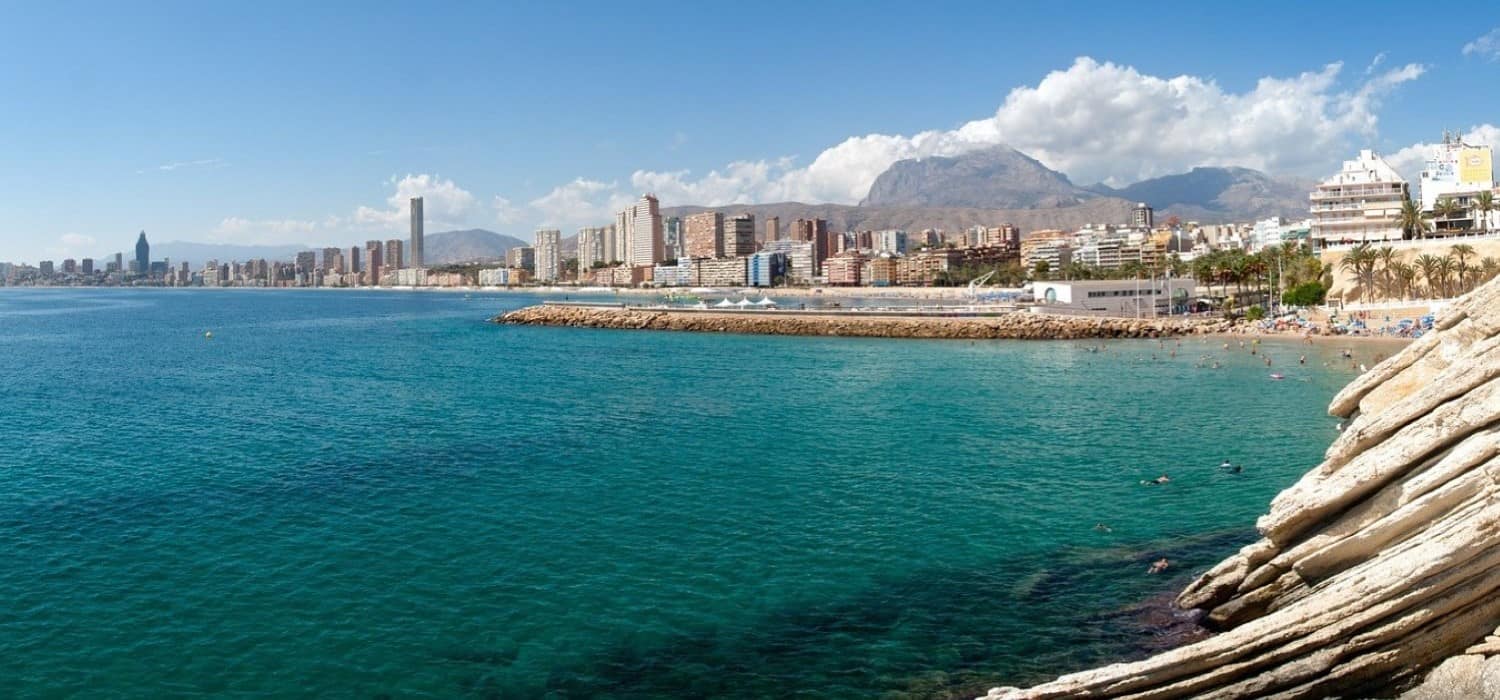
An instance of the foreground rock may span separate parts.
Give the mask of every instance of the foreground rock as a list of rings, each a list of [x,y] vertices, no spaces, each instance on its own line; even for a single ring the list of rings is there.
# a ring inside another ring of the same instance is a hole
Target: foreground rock
[[[1412,686],[1409,697],[1500,697],[1500,522],[1500,280],[1465,296],[1437,320],[1435,330],[1352,382],[1334,398],[1329,411],[1346,420],[1341,436],[1329,448],[1324,462],[1278,496],[1256,526],[1264,537],[1208,571],[1178,596],[1179,607],[1200,609],[1216,636],[1138,662],[1112,665],[1066,676],[1030,689],[995,688],[987,698],[1272,698],[1391,697]]]
[[[991,317],[861,317],[763,312],[717,313],[552,305],[526,307],[497,317],[494,321],[510,324],[785,335],[957,339],[1047,339],[1146,338],[1228,332],[1232,327],[1229,322],[1216,319],[1189,319],[1177,318],[1143,319],[1096,318],[1014,313]]]

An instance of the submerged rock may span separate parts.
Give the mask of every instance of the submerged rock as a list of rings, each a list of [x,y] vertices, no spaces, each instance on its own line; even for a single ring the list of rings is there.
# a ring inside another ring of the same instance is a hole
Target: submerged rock
[[[1409,698],[1500,696],[1500,571],[1500,280],[1463,297],[1437,319],[1435,330],[1350,383],[1333,400],[1329,412],[1347,420],[1347,427],[1327,451],[1324,462],[1278,496],[1256,526],[1263,538],[1208,571],[1177,597],[1178,607],[1199,610],[1215,636],[1141,660],[1071,674],[1032,688],[994,688],[985,698],[1012,700],[1051,698],[1274,698],[1391,697],[1414,685]]]

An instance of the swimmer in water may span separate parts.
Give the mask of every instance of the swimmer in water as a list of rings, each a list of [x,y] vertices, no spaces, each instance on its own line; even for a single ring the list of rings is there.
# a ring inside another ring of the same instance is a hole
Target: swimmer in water
[[[1148,574],[1157,574],[1162,572],[1169,568],[1170,564],[1169,560],[1164,557],[1152,563],[1148,570]]]
[[[1112,532],[1112,529],[1108,526],[1102,523],[1099,523],[1094,526],[1093,530],[1098,532],[1107,533]]]
[[[1229,469],[1232,467],[1232,463],[1228,459],[1221,461],[1220,468],[1223,469]]]
[[[1300,357],[1299,355],[1299,364],[1301,364],[1305,365],[1306,363],[1306,359],[1305,355],[1301,355]]]

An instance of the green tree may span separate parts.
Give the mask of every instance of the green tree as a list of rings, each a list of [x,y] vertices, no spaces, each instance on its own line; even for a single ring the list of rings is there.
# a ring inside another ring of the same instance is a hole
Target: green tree
[[[1403,201],[1399,222],[1406,237],[1411,238],[1423,238],[1432,226],[1430,221],[1417,203],[1409,198]]]
[[[1493,193],[1489,190],[1485,190],[1478,193],[1471,201],[1471,203],[1475,211],[1475,217],[1477,226],[1481,232],[1488,231],[1489,215],[1494,209]]]
[[[1429,254],[1423,254],[1415,259],[1414,263],[1421,276],[1425,281],[1429,298],[1442,296],[1443,285],[1441,263],[1442,258]]]
[[[1326,296],[1327,289],[1320,281],[1310,281],[1298,285],[1284,292],[1282,296],[1282,303],[1289,306],[1314,306],[1322,303]]]
[[[1450,255],[1454,257],[1456,261],[1455,270],[1457,275],[1459,292],[1463,293],[1469,291],[1468,282],[1470,268],[1468,262],[1469,258],[1477,256],[1474,248],[1467,244],[1457,244],[1450,247]]]

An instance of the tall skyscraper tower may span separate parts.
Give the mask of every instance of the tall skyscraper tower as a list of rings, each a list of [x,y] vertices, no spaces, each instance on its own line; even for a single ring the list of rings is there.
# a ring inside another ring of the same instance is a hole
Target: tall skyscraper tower
[[[145,232],[141,231],[135,246],[135,254],[137,265],[137,273],[143,276],[149,275],[150,265],[149,245],[146,238]]]
[[[423,197],[415,197],[410,199],[410,245],[407,254],[412,268],[424,268],[424,255],[423,244],[424,230]]]
[[[561,238],[559,229],[541,229],[535,233],[535,277],[538,282],[554,282],[558,280],[561,274],[562,266],[560,243]]]
[[[628,240],[629,245],[627,262],[632,266],[651,266],[663,260],[664,245],[663,226],[658,201],[654,194],[646,194],[633,208],[633,215]]]

